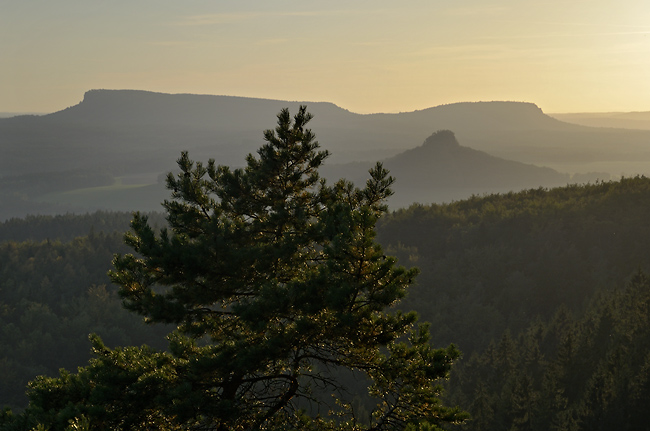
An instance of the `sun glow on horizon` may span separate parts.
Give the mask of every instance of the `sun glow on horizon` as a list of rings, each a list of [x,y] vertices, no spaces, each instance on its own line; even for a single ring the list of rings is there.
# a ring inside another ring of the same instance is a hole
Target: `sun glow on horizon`
[[[7,42],[0,47],[2,58],[8,60],[0,71],[0,112],[53,112],[78,103],[85,91],[96,88],[145,90],[169,93],[219,94],[287,100],[327,101],[357,113],[411,111],[460,101],[511,100],[533,102],[546,112],[650,111],[650,3],[636,0],[616,5],[604,0],[578,0],[569,4],[555,0],[543,3],[500,0],[488,6],[477,0],[466,1],[462,6],[410,0],[399,5],[386,1],[347,3],[338,0],[317,6],[280,1],[272,5],[262,2],[212,4],[203,2],[182,5],[171,1],[99,4],[65,0],[55,5],[41,0],[37,8],[22,2],[9,4],[0,19],[0,36]]]

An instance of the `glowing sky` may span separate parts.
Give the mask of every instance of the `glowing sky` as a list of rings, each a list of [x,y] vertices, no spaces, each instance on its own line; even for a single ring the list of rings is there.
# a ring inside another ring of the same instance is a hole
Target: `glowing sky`
[[[137,89],[173,93],[216,94],[307,101],[328,101],[355,112],[400,112],[463,101],[510,100],[533,102],[548,112],[650,111],[650,0],[460,0],[384,1],[162,0],[0,0],[0,112],[53,112],[78,103],[88,89]]]

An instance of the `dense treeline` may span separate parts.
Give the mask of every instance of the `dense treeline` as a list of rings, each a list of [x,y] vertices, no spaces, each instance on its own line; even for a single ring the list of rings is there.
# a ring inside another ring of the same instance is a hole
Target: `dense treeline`
[[[593,299],[583,317],[575,319],[564,307],[548,322],[536,322],[516,338],[507,333],[481,353],[476,354],[456,368],[453,378],[449,385],[452,400],[466,407],[474,419],[463,428],[475,431],[503,429],[540,431],[557,430],[648,430],[648,401],[650,397],[650,278],[640,273],[635,276],[626,288],[599,295]]]
[[[32,241],[39,242],[49,240],[57,240],[68,242],[78,237],[85,236],[91,233],[101,233],[112,234],[116,232],[125,232],[128,228],[133,214],[126,212],[98,211],[93,213],[79,214],[63,214],[50,216],[40,215],[21,218],[12,218],[0,223],[0,242],[9,241]],[[147,213],[148,218],[156,226],[162,226],[166,223],[161,213]]]
[[[98,333],[110,345],[152,344],[161,347],[166,346],[160,336],[165,332],[142,325],[140,319],[124,310],[107,276],[113,253],[125,250],[121,233],[106,234],[100,232],[66,242],[48,240],[40,242],[27,241],[21,242],[8,241],[0,244],[0,365],[3,371],[0,377],[0,405],[23,407],[27,400],[24,394],[27,382],[39,374],[56,375],[60,367],[72,370],[89,360],[90,353],[89,333]]]
[[[419,310],[422,320],[430,321],[435,346],[455,342],[466,355],[449,382],[451,402],[469,410],[474,418],[467,429],[601,429],[616,419],[633,425],[644,411],[640,403],[648,399],[650,372],[650,321],[650,282],[638,270],[650,273],[650,179],[639,177],[594,184],[479,197],[444,205],[416,205],[381,218],[377,236],[388,254],[396,254],[404,265],[417,265],[422,271],[417,284],[400,308]],[[124,251],[121,232],[127,229],[130,214],[97,213],[81,216],[34,217],[0,223],[0,301],[0,362],[6,371],[0,379],[0,405],[25,406],[24,383],[38,374],[55,375],[58,367],[72,369],[87,362],[89,354],[88,332],[98,332],[108,345],[136,345],[146,343],[164,347],[156,328],[145,326],[123,309],[106,276],[113,253]],[[163,225],[162,217],[154,224]]]
[[[419,311],[424,319],[431,322],[435,343],[456,342],[466,355],[486,347],[490,340],[497,338],[507,329],[517,334],[536,318],[549,319],[561,304],[573,312],[583,311],[586,303],[598,290],[620,286],[637,270],[650,268],[650,178],[636,177],[618,181],[550,189],[535,189],[522,192],[478,197],[445,205],[413,206],[385,217],[379,228],[379,239],[403,260],[420,267],[422,272],[407,304]]]

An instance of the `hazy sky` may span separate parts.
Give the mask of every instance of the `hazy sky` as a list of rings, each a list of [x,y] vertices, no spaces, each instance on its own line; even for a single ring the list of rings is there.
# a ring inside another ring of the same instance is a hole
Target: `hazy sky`
[[[79,103],[88,89],[138,89],[172,93],[217,94],[308,101],[328,101],[359,113],[409,111],[458,101],[509,100],[534,102],[546,112],[650,111],[650,0],[429,0],[373,1],[173,0],[0,0],[0,112],[53,112]]]

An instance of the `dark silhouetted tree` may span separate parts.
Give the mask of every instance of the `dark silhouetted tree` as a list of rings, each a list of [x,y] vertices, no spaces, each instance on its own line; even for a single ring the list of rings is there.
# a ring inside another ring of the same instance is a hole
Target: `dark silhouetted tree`
[[[430,347],[428,326],[416,324],[416,314],[389,310],[403,297],[418,271],[397,266],[395,259],[385,255],[375,239],[375,222],[387,210],[382,201],[390,195],[393,180],[379,163],[372,171],[364,189],[342,180],[331,186],[319,179],[318,169],[327,156],[306,126],[311,117],[303,106],[293,119],[286,109],[279,114],[276,130],[268,130],[257,157],[249,155],[246,168],[237,169],[191,161],[185,152],[178,161],[180,173],[166,178],[173,199],[164,202],[169,228],[156,233],[144,216],[136,215],[126,241],[135,253],[116,256],[111,278],[119,287],[126,307],[149,321],[178,325],[170,339],[170,354],[143,348],[108,349],[97,337],[93,342],[96,358],[77,374],[64,373],[57,379],[40,378],[31,385],[31,414],[44,424],[62,428],[75,417],[88,419],[93,429],[203,429],[226,430],[278,429],[345,429],[390,430],[416,426],[434,427],[462,419],[460,410],[443,407],[439,401],[440,383],[459,354],[453,345],[440,350]],[[362,421],[352,405],[361,405],[372,412],[370,420]],[[360,403],[352,387],[368,387]]]

